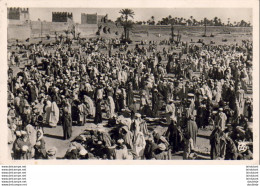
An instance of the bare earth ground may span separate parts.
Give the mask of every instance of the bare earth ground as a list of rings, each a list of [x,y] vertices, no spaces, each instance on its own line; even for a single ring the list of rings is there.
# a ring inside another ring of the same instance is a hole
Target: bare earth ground
[[[44,127],[44,133],[46,144],[46,150],[54,146],[58,149],[57,156],[60,158],[64,156],[69,146],[71,140],[72,140],[81,133],[87,128],[92,128],[103,127],[107,122],[105,119],[102,124],[98,125],[93,124],[93,120],[89,120],[84,126],[72,126],[72,132],[73,130],[72,137],[68,140],[62,140],[63,135],[63,131],[61,126],[57,126],[56,128],[52,128]],[[209,33],[213,33],[216,37],[209,37],[203,38],[201,37],[202,33],[193,32],[189,33],[188,32],[182,33],[182,41],[186,41],[190,42],[192,38],[192,40],[196,42],[200,39],[203,39],[205,43],[210,43],[208,42],[213,41],[217,44],[225,44],[229,45],[230,44],[241,43],[241,41],[247,39],[252,40],[252,36],[251,33],[245,32],[239,32],[227,34],[214,33],[214,30]],[[205,130],[199,130],[197,140],[197,145],[198,149],[202,152],[198,159],[210,159],[209,155],[210,147],[208,138],[211,132],[209,125],[209,128]],[[131,34],[131,38],[134,42],[130,46],[132,49],[138,41],[143,40],[151,40],[158,41],[166,39],[168,40],[170,37],[169,33],[164,31],[161,32],[161,37],[158,37],[158,33],[149,30],[149,35],[141,33],[142,34]],[[167,125],[162,125],[153,124],[148,126],[149,130],[153,129],[161,133],[167,130]],[[182,159],[182,153],[180,152],[176,154],[173,154],[172,159],[177,160]],[[17,67],[11,66],[15,74],[21,70]],[[163,47],[168,48],[168,46],[162,45],[158,45],[157,49],[161,51]],[[30,39],[30,43],[38,42],[40,38]],[[117,37],[113,34],[108,34],[104,37],[110,38]],[[222,38],[228,39],[227,43],[222,42]],[[25,62],[22,62],[20,68],[24,66]],[[15,50],[12,46],[12,48],[8,50]],[[167,63],[164,60],[163,63]],[[251,96],[250,94],[246,96]],[[9,45],[11,44],[9,41]]]

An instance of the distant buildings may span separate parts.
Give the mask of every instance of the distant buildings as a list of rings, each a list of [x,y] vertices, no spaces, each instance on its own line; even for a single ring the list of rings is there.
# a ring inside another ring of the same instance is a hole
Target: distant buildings
[[[73,21],[73,15],[72,13],[64,12],[52,12],[52,22],[66,22]]]
[[[9,8],[7,9],[7,13],[8,23],[11,24],[23,24],[30,21],[30,19],[29,8]]]
[[[95,14],[90,14],[82,13],[81,16],[81,24],[98,24],[104,22],[106,22],[108,16],[106,15],[97,15],[97,13]]]
[[[82,13],[81,16],[81,24],[98,24],[98,17],[97,13],[95,14],[88,14]]]
[[[98,23],[106,22],[107,19],[108,21],[108,14],[104,15],[97,15]]]

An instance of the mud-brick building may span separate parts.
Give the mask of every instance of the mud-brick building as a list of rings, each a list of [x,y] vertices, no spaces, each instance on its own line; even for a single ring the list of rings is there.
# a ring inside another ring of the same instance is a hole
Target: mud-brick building
[[[15,8],[11,7],[7,9],[7,16],[8,20],[7,33],[7,38],[10,39],[15,39],[24,40],[30,37],[31,33],[31,29],[30,24],[31,23],[30,18],[29,8]]]
[[[22,24],[26,23],[30,21],[30,17],[29,8],[8,8],[7,11],[8,24]]]
[[[98,15],[97,13],[95,14],[90,14],[82,13],[81,16],[81,24],[91,24],[91,25],[95,24],[99,24],[106,21],[104,20],[107,19],[107,15]]]
[[[73,21],[73,14],[68,12],[52,12],[52,22],[66,22]]]
[[[98,23],[98,15],[96,14],[88,14],[82,13],[81,16],[81,24],[93,24],[91,25],[96,24]]]

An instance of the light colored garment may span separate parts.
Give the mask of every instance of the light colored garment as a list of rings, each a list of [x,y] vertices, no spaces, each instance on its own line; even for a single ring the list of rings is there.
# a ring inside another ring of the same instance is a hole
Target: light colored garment
[[[19,107],[20,103],[20,99],[21,101],[20,97],[15,97],[14,100],[14,105],[18,107]]]
[[[51,111],[49,117],[50,115],[49,121],[49,125],[53,127],[56,127],[59,120],[59,109],[56,103],[57,102],[52,102],[51,107]]]
[[[87,111],[88,115],[92,115],[90,116],[95,117],[95,108],[94,103],[90,97],[86,96],[84,96],[84,100],[86,104]]]
[[[37,135],[36,137],[37,132],[36,131],[32,125],[28,124],[26,127],[26,129],[25,129],[28,135],[29,139],[30,142],[33,147],[36,143]]]
[[[45,103],[41,102],[37,104],[36,107],[40,115],[42,115],[44,111],[43,112],[44,108],[44,104]]]
[[[46,115],[45,113],[46,119],[46,123],[49,123],[51,108],[51,102],[49,101],[48,100],[45,107],[45,111]]]
[[[128,129],[132,129],[131,128],[132,121],[131,118],[125,118],[124,116],[120,115],[119,117],[118,115],[117,122],[117,123],[122,125],[127,126]]]
[[[133,149],[133,135],[131,131],[130,132],[127,126],[123,126],[120,130],[120,134],[122,135],[122,140],[123,138],[124,142],[126,145],[128,149]],[[124,135],[122,131],[124,130]]]
[[[110,96],[108,96],[107,103],[107,116],[108,118],[112,118],[114,116],[115,108],[115,104],[113,98]]]
[[[85,112],[86,106],[84,104],[80,104],[79,106],[78,104],[79,116],[79,123],[80,121],[82,125],[83,124],[85,123],[85,119],[86,117]]]
[[[174,113],[175,113],[175,106],[172,102],[172,104],[168,104],[166,107],[166,113],[171,113],[169,112]]]
[[[118,160],[123,160],[128,159],[128,151],[125,145],[124,146],[121,150],[121,148],[119,149],[116,148],[115,151],[115,159]]]
[[[175,111],[175,106],[173,102],[172,104],[168,104],[166,107],[166,118],[167,124],[171,124],[171,120],[176,120]]]
[[[97,94],[97,99],[103,99],[103,91],[105,90],[101,89],[98,89]]]
[[[144,135],[148,135],[149,132],[147,127],[147,123],[143,120],[140,124],[140,130]]]
[[[219,126],[223,132],[225,129],[227,118],[226,114],[222,112],[220,112],[217,116],[215,122],[215,126]]]
[[[196,144],[196,140],[198,132],[198,128],[196,122],[192,120],[189,120],[187,123],[187,131],[190,135],[193,141],[193,145],[195,148]]]
[[[144,136],[145,135],[141,132],[136,132],[138,133],[134,134],[133,145],[133,150],[137,155],[138,156],[140,157],[144,155],[143,154],[145,148],[146,142]]]
[[[16,141],[16,136],[13,131],[12,129],[8,128],[8,155],[10,155],[10,159],[14,158],[12,156],[13,150],[13,146],[15,139]]]
[[[222,92],[220,88],[217,88],[216,91],[215,96],[215,100],[217,103],[221,100],[222,94]]]
[[[184,142],[184,146],[183,159],[187,159],[185,160],[189,159],[192,159],[192,155],[191,151],[194,149],[193,142],[192,138],[188,139],[185,139]]]

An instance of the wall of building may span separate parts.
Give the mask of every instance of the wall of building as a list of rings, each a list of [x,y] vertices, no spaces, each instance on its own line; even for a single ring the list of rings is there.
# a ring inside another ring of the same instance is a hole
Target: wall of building
[[[71,20],[73,19],[73,15],[72,13],[64,12],[52,12],[52,22],[68,22],[68,19],[72,19]]]
[[[20,20],[20,9],[18,8],[8,8],[7,11],[7,18],[11,20]]]
[[[31,24],[31,33],[32,37],[40,37],[42,32],[42,35],[43,37],[47,35],[54,35],[55,33],[62,34],[64,35],[66,30],[69,30],[70,26],[69,23],[48,22],[42,22],[42,23],[38,21],[32,21]],[[96,33],[98,29],[98,25],[92,24],[77,24],[79,25],[75,25],[75,29],[76,33],[81,33],[81,36],[87,36],[91,35],[96,34]]]
[[[9,8],[7,9],[7,13],[8,23],[11,24],[22,24],[26,22],[29,22],[30,20],[29,9],[27,8]]]
[[[27,22],[25,21],[30,21],[30,17],[29,10],[28,8],[23,8],[21,9],[20,10],[20,21]]]
[[[97,18],[98,23],[103,23],[104,21],[105,16],[107,20],[107,16],[105,15],[98,15]]]
[[[27,40],[26,39],[31,37],[31,29],[29,24],[25,24],[23,25],[8,25],[7,30],[7,37],[8,41],[10,39]]]
[[[98,20],[97,22],[97,16],[98,18],[97,14],[86,14],[82,13],[81,16],[81,24],[97,24]]]
[[[80,36],[83,37],[89,37],[87,36],[95,35],[98,30],[98,25],[92,24],[83,24],[79,25],[76,25],[75,29],[76,31],[76,33],[80,33]]]
[[[44,36],[49,35],[54,35],[56,31],[59,35],[60,33],[64,34],[64,31],[67,30],[68,30],[69,25],[68,23],[56,22],[46,22],[32,21],[31,23],[32,33],[32,37],[40,37],[41,33],[43,37]]]

